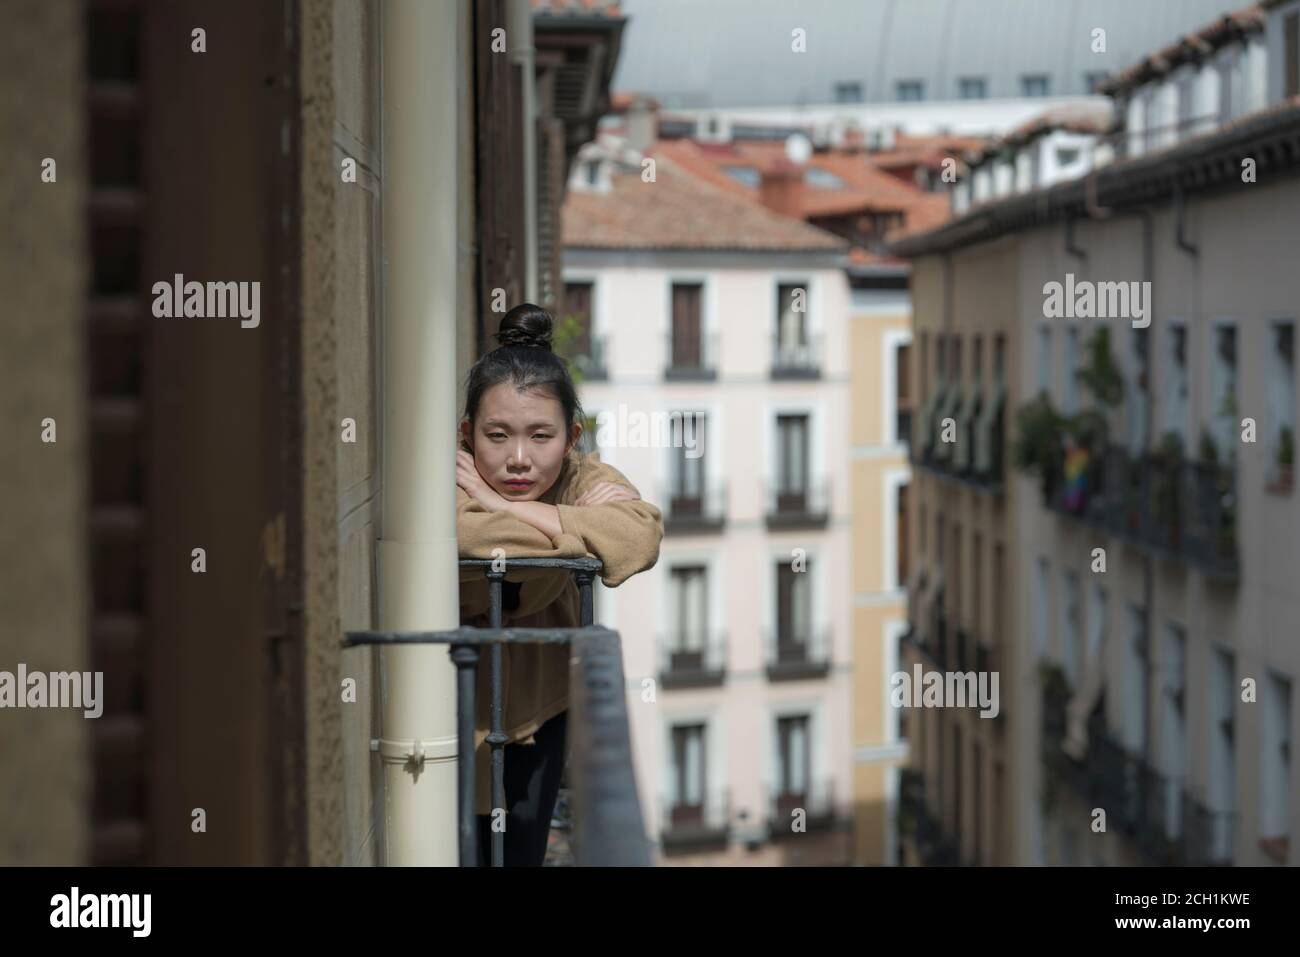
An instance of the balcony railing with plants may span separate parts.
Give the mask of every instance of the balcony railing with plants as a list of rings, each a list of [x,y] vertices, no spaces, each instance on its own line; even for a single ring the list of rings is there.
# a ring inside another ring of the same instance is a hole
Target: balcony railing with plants
[[[832,779],[823,780],[778,786],[767,785],[769,836],[774,840],[833,828],[837,820]]]
[[[489,584],[489,626],[425,632],[348,631],[343,638],[342,647],[446,644],[457,674],[457,794],[460,866],[478,866],[475,741],[477,666],[481,656],[488,656],[490,672],[490,784],[494,806],[504,806],[504,747],[508,740],[502,726],[502,649],[507,644],[562,644],[570,647],[570,746],[566,772],[573,811],[572,848],[577,865],[631,866],[651,864],[650,844],[644,833],[632,760],[621,646],[618,633],[593,624],[592,580],[603,566],[598,559],[516,558],[507,560],[509,568],[551,568],[571,571],[579,587],[581,626],[574,628],[502,628],[503,586],[507,573],[495,560],[460,560],[461,568],[482,568]],[[494,830],[491,836],[490,866],[504,865],[504,834]],[[410,751],[408,761],[424,762],[424,751]]]
[[[664,796],[661,800],[662,817],[660,831],[661,846],[666,853],[677,851],[695,851],[726,848],[730,833],[730,793],[725,789],[706,789],[695,795],[687,796]],[[676,772],[679,777],[685,773],[680,767]]]
[[[938,816],[931,812],[925,796],[925,780],[922,772],[915,768],[908,767],[901,769],[898,814],[897,819],[900,835],[910,840],[924,866],[957,866],[961,864],[959,843],[947,832]]]
[[[670,487],[662,498],[665,503],[664,520],[664,533],[703,533],[720,531],[726,524],[728,489],[725,482],[702,483],[697,488]]]
[[[823,528],[829,520],[831,487],[829,478],[824,476],[791,483],[784,483],[768,480],[764,484],[766,526],[770,529],[805,528]]]
[[[658,640],[660,684],[664,689],[709,687],[721,685],[725,681],[727,644],[725,632],[709,633],[706,629],[696,632],[681,632],[661,633]]]
[[[1044,803],[1049,812],[1056,801],[1060,786],[1065,785],[1091,807],[1105,807],[1109,826],[1120,833],[1150,864],[1168,866],[1231,864],[1234,814],[1210,809],[1186,790],[1183,780],[1165,775],[1138,756],[1128,752],[1109,730],[1104,719],[1104,698],[1088,718],[1087,749],[1082,760],[1075,760],[1061,748],[1067,731],[1067,708],[1073,692],[1063,670],[1056,664],[1045,664],[1039,669],[1042,682],[1042,747],[1046,776]]]
[[[831,633],[829,627],[802,626],[783,631],[768,629],[764,634],[766,673],[769,681],[800,680],[826,677],[830,668],[830,641]]]
[[[772,379],[815,379],[821,377],[822,359],[822,336],[819,332],[805,336],[802,340],[790,341],[773,340],[771,374]]]
[[[1099,400],[1097,407],[1067,417],[1058,411],[1044,393],[1018,410],[1014,455],[1017,468],[1038,476],[1044,507],[1089,524],[1135,546],[1164,557],[1193,564],[1209,576],[1231,580],[1239,574],[1236,527],[1236,479],[1232,464],[1220,464],[1217,448],[1208,433],[1203,433],[1199,461],[1187,460],[1179,433],[1168,432],[1158,448],[1136,455],[1109,440],[1109,417],[1123,396],[1123,381],[1109,354],[1105,329],[1098,331],[1091,344],[1092,360],[1079,374]]]

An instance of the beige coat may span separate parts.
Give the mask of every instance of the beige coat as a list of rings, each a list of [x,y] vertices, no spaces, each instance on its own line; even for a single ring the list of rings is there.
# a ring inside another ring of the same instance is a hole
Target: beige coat
[[[598,453],[584,454],[575,449],[567,455],[557,480],[538,501],[556,505],[563,534],[555,538],[505,512],[490,512],[457,486],[457,529],[460,558],[491,559],[495,548],[502,548],[507,559],[506,581],[522,582],[517,610],[502,612],[502,627],[575,627],[580,625],[580,597],[569,570],[509,569],[509,557],[597,557],[603,562],[602,583],[611,588],[656,564],[663,532],[662,514],[654,505],[641,500],[612,502],[597,506],[576,506],[571,504],[597,482],[612,482],[635,488],[619,471],[599,460]],[[562,645],[506,645],[502,654],[502,725],[511,742],[533,745],[536,728],[568,707],[569,648]],[[490,730],[490,651],[486,646],[477,671],[476,702],[476,814],[491,813],[490,750],[484,739]],[[460,571],[460,616],[462,625],[489,627],[489,595],[483,568]]]

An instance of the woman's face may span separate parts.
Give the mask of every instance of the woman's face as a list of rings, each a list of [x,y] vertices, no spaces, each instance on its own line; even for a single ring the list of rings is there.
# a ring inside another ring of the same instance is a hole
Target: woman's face
[[[565,433],[563,408],[558,400],[537,390],[521,391],[509,382],[496,384],[482,395],[474,423],[462,422],[461,429],[473,453],[477,470],[495,491],[508,501],[529,501],[539,499],[557,480],[567,453],[581,433],[581,425],[575,423],[569,435]]]

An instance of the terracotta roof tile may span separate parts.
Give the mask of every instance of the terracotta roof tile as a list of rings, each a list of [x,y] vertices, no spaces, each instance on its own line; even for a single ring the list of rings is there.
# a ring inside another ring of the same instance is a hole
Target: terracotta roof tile
[[[656,155],[656,182],[643,182],[639,169],[615,173],[609,193],[569,190],[562,212],[563,243],[568,248],[731,250],[750,251],[847,251],[847,244],[838,237],[801,221],[779,214],[752,200],[694,174],[666,155]]]
[[[1115,94],[1141,84],[1154,77],[1163,75],[1182,63],[1198,59],[1231,42],[1242,34],[1262,29],[1265,22],[1265,7],[1257,3],[1223,16],[1209,24],[1177,40],[1155,53],[1145,57],[1135,64],[1109,77],[1098,86],[1098,91],[1107,94]]]

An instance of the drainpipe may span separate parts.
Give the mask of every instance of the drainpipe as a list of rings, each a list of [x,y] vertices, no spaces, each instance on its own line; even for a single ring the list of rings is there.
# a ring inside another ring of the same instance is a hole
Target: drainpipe
[[[459,625],[453,458],[456,396],[457,202],[462,192],[456,137],[458,96],[463,90],[457,10],[454,5],[413,0],[388,0],[382,7],[383,247],[384,267],[382,448],[384,477],[382,533],[378,548],[381,629],[390,630],[445,630]],[[458,861],[456,816],[457,760],[455,673],[446,646],[387,647],[380,652],[382,735],[371,747],[379,753],[384,777],[384,862],[389,865],[455,865]]]
[[[509,25],[508,45],[512,64],[519,68],[521,75],[521,141],[523,145],[523,200],[524,204],[525,300],[534,303],[538,302],[538,260],[536,127],[535,112],[535,53],[531,3],[527,0],[507,0],[507,18]]]

